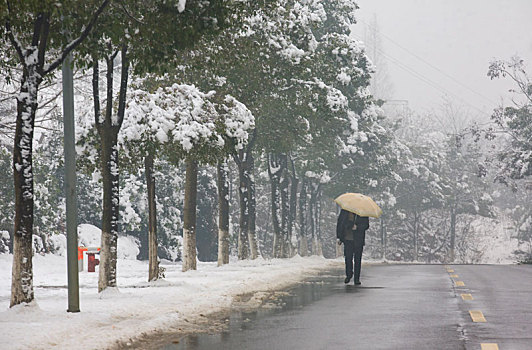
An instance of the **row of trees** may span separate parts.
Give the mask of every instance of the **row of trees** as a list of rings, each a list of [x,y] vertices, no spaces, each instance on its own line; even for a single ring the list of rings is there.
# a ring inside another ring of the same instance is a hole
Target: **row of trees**
[[[130,67],[137,74],[164,70],[165,64],[159,64],[197,42],[203,36],[213,35],[235,24],[234,19],[238,18],[239,4],[227,1],[189,1],[186,7],[184,1],[157,1],[146,4],[140,0],[127,3],[107,1],[86,2],[81,5],[74,1],[38,1],[16,2],[7,1],[1,5],[0,11],[3,23],[1,34],[3,43],[10,51],[2,53],[4,58],[14,57],[3,61],[8,78],[14,77],[19,82],[20,91],[17,97],[17,112],[15,138],[13,150],[15,181],[15,224],[13,236],[13,270],[11,306],[33,300],[32,271],[32,245],[34,213],[33,162],[32,158],[34,127],[39,101],[38,93],[43,81],[52,76],[56,68],[61,65],[66,56],[77,49],[75,62],[78,67],[92,68],[93,98],[95,128],[99,137],[99,157],[103,188],[102,233],[102,255],[100,268],[99,291],[116,284],[116,248],[118,229],[119,207],[118,133],[124,121]],[[105,109],[101,109],[100,100],[99,65],[101,61],[106,63]],[[120,53],[121,68],[118,92],[114,91],[114,65]],[[163,40],[164,45],[153,45],[157,40]]]
[[[160,278],[159,257],[183,260],[183,271],[196,268],[196,251],[205,260],[217,259],[219,265],[228,263],[232,248],[239,259],[317,254],[333,255],[335,212],[331,199],[344,192],[363,192],[377,199],[386,213],[376,226],[382,243],[373,245],[372,254],[388,257],[398,252],[408,260],[455,261],[459,245],[460,218],[470,215],[493,215],[493,199],[487,193],[488,182],[478,176],[484,145],[472,142],[480,131],[464,137],[463,128],[422,128],[426,120],[386,118],[368,88],[373,70],[361,44],[349,36],[357,5],[350,1],[282,0],[266,2],[199,1],[87,2],[83,7],[70,2],[6,2],[0,9],[4,22],[2,39],[16,55],[3,51],[3,68],[8,78],[4,91],[19,83],[14,147],[1,145],[0,161],[7,164],[12,153],[16,186],[0,182],[6,199],[0,208],[2,229],[10,231],[13,238],[13,266],[12,305],[33,300],[31,255],[37,236],[46,250],[54,250],[53,233],[64,232],[61,210],[63,204],[60,123],[56,99],[60,94],[54,71],[69,52],[75,52],[76,78],[77,151],[79,156],[80,220],[102,227],[99,291],[116,286],[117,237],[120,230],[138,236],[149,259],[149,281]],[[530,114],[530,106],[504,115],[501,120]],[[35,157],[33,155],[34,121],[41,121]],[[2,115],[14,115],[13,105],[2,99]],[[514,123],[498,123],[502,130],[522,129]],[[8,136],[12,119],[0,125],[0,131]],[[530,138],[524,135],[524,147],[530,147]],[[10,227],[15,206],[14,230]]]
[[[238,241],[239,259],[256,258],[259,254],[255,233],[254,151],[265,148],[269,160],[273,197],[280,193],[283,210],[273,209],[276,243],[275,256],[289,256],[287,201],[288,151],[309,151],[302,147],[312,145],[316,154],[325,141],[333,145],[325,149],[334,153],[339,144],[345,146],[355,142],[352,138],[353,126],[360,114],[366,121],[366,130],[371,131],[378,116],[371,110],[373,102],[365,90],[371,69],[361,47],[348,36],[355,5],[340,1],[324,5],[316,1],[305,2],[286,1],[257,5],[219,1],[155,2],[148,5],[131,1],[128,5],[107,1],[80,7],[66,2],[61,4],[54,2],[7,3],[2,8],[2,16],[5,20],[2,36],[17,55],[5,52],[4,57],[17,57],[17,62],[7,61],[5,70],[16,76],[16,65],[23,67],[17,111],[17,125],[13,149],[15,178],[15,212],[13,280],[11,305],[31,301],[33,297],[31,257],[34,222],[33,135],[41,84],[62,62],[76,48],[76,66],[92,73],[92,96],[88,100],[93,106],[92,123],[85,123],[80,140],[83,166],[100,176],[103,190],[102,219],[102,252],[100,267],[99,290],[116,286],[116,256],[120,201],[119,182],[121,149],[132,167],[143,158],[148,192],[150,243],[150,279],[157,279],[155,185],[152,166],[157,158],[165,156],[170,164],[185,163],[185,192],[183,216],[183,270],[194,269],[196,262],[195,238],[197,169],[198,163],[218,163],[220,208],[228,208],[224,189],[228,155],[237,163],[239,176],[240,219]],[[221,263],[227,262],[227,210],[220,210]],[[323,169],[326,157],[320,156],[314,164],[302,163],[308,169]],[[309,181],[305,186],[319,192],[319,179],[308,175]],[[100,65],[103,61],[106,67],[104,84],[100,83]],[[115,66],[119,62],[120,80],[114,84]],[[193,83],[205,92],[216,86],[217,93],[204,93],[194,87]],[[318,201],[314,198],[310,209],[317,213]],[[131,91],[131,77],[137,86],[137,91]],[[129,123],[130,132],[119,133]],[[72,42],[65,39],[80,33]],[[190,85],[175,85],[176,80]],[[102,87],[106,98],[99,97]],[[292,169],[296,158],[291,156]]]

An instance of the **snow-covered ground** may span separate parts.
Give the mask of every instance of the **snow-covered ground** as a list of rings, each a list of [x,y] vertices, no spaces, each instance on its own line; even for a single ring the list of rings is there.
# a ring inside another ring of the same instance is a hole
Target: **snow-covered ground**
[[[152,283],[147,283],[148,269],[147,262],[122,258],[118,262],[118,289],[106,291],[100,296],[97,292],[98,273],[80,272],[80,313],[67,313],[66,257],[54,255],[36,255],[33,260],[34,266],[35,303],[9,309],[12,255],[2,254],[0,258],[0,349],[48,349],[53,348],[100,349],[119,341],[127,341],[148,332],[177,330],[183,322],[194,322],[195,317],[229,308],[235,295],[280,289],[316,274],[321,270],[342,266],[341,260],[329,260],[319,257],[265,260],[259,259],[252,261],[234,261],[222,267],[217,267],[215,263],[199,263],[197,271],[181,272],[181,264],[168,262],[161,265],[166,268],[166,279]]]
[[[520,244],[516,237],[515,227],[510,218],[502,212],[495,218],[489,218],[478,216],[465,216],[462,221],[468,221],[470,224],[467,235],[467,251],[462,253],[457,259],[457,262],[464,263],[503,264],[512,264],[517,262],[517,258],[514,253],[518,250],[528,251],[530,247],[525,243]],[[464,238],[462,230],[462,226],[458,225],[458,229],[457,244],[460,245]]]

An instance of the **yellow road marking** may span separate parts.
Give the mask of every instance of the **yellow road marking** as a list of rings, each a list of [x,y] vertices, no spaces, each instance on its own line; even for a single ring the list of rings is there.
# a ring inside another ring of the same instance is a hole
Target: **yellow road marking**
[[[454,273],[455,272],[454,269],[448,269],[447,272],[450,273]]]
[[[466,286],[464,285],[466,284],[462,281],[455,281],[455,286],[460,287]]]
[[[462,299],[465,300],[473,300],[473,299],[472,295],[467,293],[462,293],[464,294],[461,294]]]
[[[487,322],[482,312],[478,310],[470,310],[469,312],[473,322]]]
[[[481,350],[499,350],[498,344],[494,343],[481,343]]]
[[[457,278],[460,277],[456,274],[451,274],[450,277],[453,278]]]

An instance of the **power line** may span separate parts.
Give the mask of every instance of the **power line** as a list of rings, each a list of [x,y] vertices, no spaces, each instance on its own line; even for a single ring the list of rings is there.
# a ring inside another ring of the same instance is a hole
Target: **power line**
[[[393,39],[382,33],[380,35],[408,53],[419,60],[435,70],[442,74],[456,83],[466,89],[487,101],[493,103],[491,99],[487,97],[475,90],[466,85],[454,77],[442,70],[440,68],[429,62],[420,56],[410,50]],[[371,25],[359,18],[358,20],[371,29]]]
[[[443,87],[429,78],[428,78],[414,69],[401,62],[401,61],[386,53],[381,49],[377,49],[381,55],[387,58],[393,63],[400,68],[423,82],[433,88],[445,94],[453,96],[481,113],[486,115],[490,115],[488,113],[477,107],[461,97]],[[357,39],[363,41],[359,37],[352,35]]]
[[[472,108],[483,114],[488,115],[489,114],[471,103],[463,98],[448,90],[425,76],[396,59],[391,56],[386,54],[380,50],[382,55],[386,57],[394,63],[400,68],[409,73],[420,80],[424,82],[428,85],[448,95],[453,96],[468,105]]]

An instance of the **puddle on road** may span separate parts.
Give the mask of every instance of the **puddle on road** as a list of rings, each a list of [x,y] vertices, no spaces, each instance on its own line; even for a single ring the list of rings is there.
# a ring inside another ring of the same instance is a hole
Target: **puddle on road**
[[[284,313],[296,312],[307,305],[331,295],[342,293],[361,293],[369,289],[381,289],[385,287],[377,286],[355,286],[352,282],[346,285],[343,283],[344,277],[344,269],[326,271],[319,275],[301,282],[286,290],[273,292],[260,292],[240,295],[235,297],[230,310],[223,312],[207,315],[202,315],[197,319],[189,321],[184,319],[185,323],[178,331],[171,333],[148,335],[141,340],[125,344],[119,344],[115,349],[142,349],[179,350],[216,349],[225,343],[230,342],[232,334],[237,334],[245,330],[253,330],[260,320],[266,320],[270,317]]]
[[[156,349],[167,350],[186,350],[211,348],[230,339],[231,335],[246,330],[254,329],[254,321],[284,312],[296,311],[311,303],[336,293],[358,288],[353,285],[343,285],[343,270],[337,270],[327,272],[298,284],[288,290],[275,292],[261,292],[243,295],[236,297],[229,316],[224,319],[225,327],[215,333],[193,334],[185,336],[178,340],[174,338],[171,342],[154,344]]]
[[[192,334],[185,335],[181,333],[167,334],[150,337],[142,341],[118,348],[123,349],[131,349],[144,348],[168,350],[216,349],[218,345],[230,339],[232,335],[245,330],[254,329],[255,321],[274,315],[287,312],[296,312],[305,306],[333,294],[340,293],[355,293],[360,292],[364,289],[380,288],[382,287],[369,287],[349,285],[344,285],[343,269],[324,272],[316,277],[304,281],[287,290],[275,292],[261,292],[241,295],[235,298],[230,313],[206,316],[205,321],[198,325]]]
[[[223,321],[224,326],[211,329],[208,333],[192,334],[176,339],[177,335],[170,336],[164,341],[159,341],[150,344],[150,348],[165,350],[182,350],[217,349],[222,344],[230,341],[232,334],[236,334],[242,331],[254,329],[258,320],[282,313],[296,312],[307,305],[331,295],[339,293],[354,293],[361,292],[365,289],[379,289],[384,287],[356,286],[352,284],[344,285],[343,269],[325,272],[318,276],[302,282],[287,290],[278,292],[264,292],[242,295],[235,299],[230,314]]]

